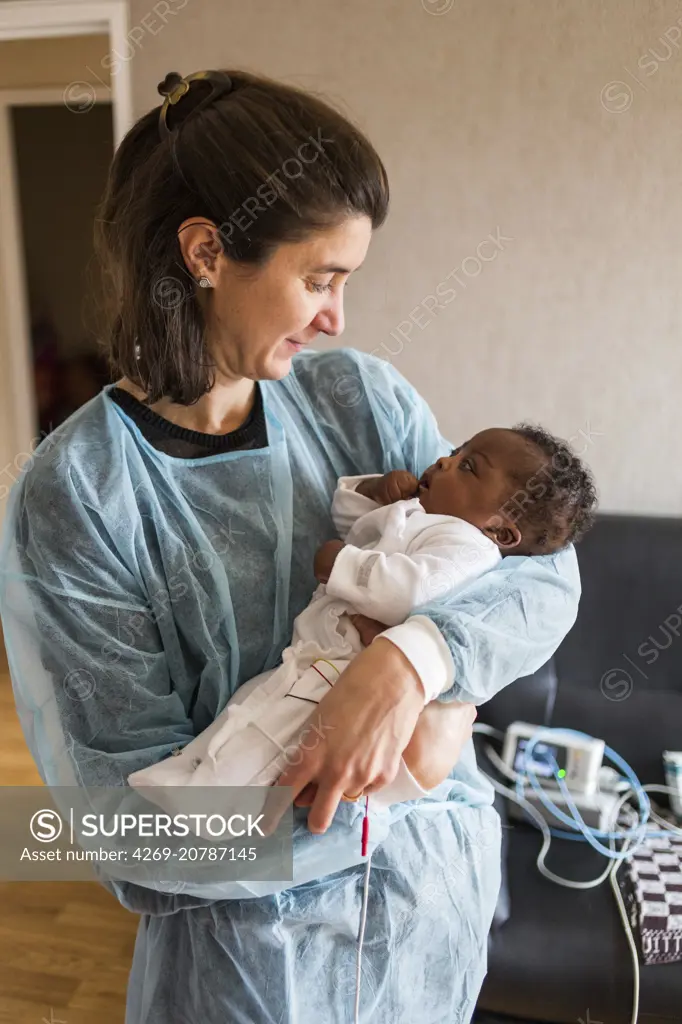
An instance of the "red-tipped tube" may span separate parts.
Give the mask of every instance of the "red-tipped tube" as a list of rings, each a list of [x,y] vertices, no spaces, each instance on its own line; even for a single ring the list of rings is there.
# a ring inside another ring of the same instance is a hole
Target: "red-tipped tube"
[[[369,821],[368,814],[369,794],[366,798],[365,814],[362,826],[362,843],[361,852],[363,857],[367,855],[367,851],[369,835]]]

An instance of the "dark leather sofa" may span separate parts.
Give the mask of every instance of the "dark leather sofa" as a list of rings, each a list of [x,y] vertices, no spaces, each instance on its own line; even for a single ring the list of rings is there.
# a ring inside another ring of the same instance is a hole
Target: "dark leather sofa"
[[[479,720],[503,730],[515,720],[577,729],[602,738],[629,762],[642,782],[663,783],[661,750],[682,748],[682,519],[603,515],[578,548],[583,594],[577,623],[551,662],[533,676],[517,681],[479,710]],[[540,847],[540,834],[529,825],[511,823],[505,831],[507,888],[500,901],[498,918],[510,915],[491,932],[488,975],[480,996],[476,1017],[478,1024],[581,1024],[630,1024],[633,985],[631,956],[608,882],[593,890],[578,891],[561,888],[540,876],[534,862]],[[641,966],[640,1024],[670,1024],[682,1021],[682,963]],[[596,877],[606,864],[589,846],[555,839],[546,864],[558,874],[578,880]]]

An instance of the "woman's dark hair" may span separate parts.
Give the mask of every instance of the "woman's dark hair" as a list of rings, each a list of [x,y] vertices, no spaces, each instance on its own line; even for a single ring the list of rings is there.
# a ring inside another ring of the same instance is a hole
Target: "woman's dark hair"
[[[197,80],[167,111],[168,134],[159,123],[160,107],[153,108],[130,129],[116,152],[97,220],[96,247],[106,275],[113,308],[106,343],[113,372],[129,378],[146,391],[149,404],[164,396],[189,406],[213,385],[213,365],[206,344],[205,322],[195,283],[182,258],[177,231],[183,220],[197,215],[217,224],[224,253],[232,259],[253,267],[262,267],[281,244],[302,241],[320,229],[332,227],[353,215],[366,215],[375,230],[384,222],[388,210],[389,192],[386,171],[377,153],[359,129],[322,100],[299,89],[251,73],[227,70],[232,89],[206,104],[208,84]]]
[[[597,505],[597,494],[594,479],[588,467],[578,458],[565,441],[551,434],[538,425],[519,423],[511,429],[524,438],[539,456],[540,468],[522,483],[525,501],[520,506],[519,525],[529,527],[534,535],[535,553],[548,553],[580,540],[594,524]]]

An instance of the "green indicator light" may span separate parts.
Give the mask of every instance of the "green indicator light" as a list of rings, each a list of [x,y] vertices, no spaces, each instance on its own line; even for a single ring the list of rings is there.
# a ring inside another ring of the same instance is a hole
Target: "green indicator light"
[[[558,776],[563,779],[566,775],[566,771],[564,769],[560,769],[558,772]]]

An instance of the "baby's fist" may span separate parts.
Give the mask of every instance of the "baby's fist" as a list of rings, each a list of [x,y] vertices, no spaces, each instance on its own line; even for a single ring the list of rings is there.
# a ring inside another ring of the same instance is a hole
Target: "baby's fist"
[[[419,481],[414,475],[405,470],[395,470],[379,478],[373,478],[363,483],[361,492],[379,504],[385,505],[416,496],[419,486]]]
[[[319,583],[327,584],[331,574],[336,558],[341,550],[345,545],[343,541],[339,540],[330,540],[321,546],[316,553],[314,561],[314,574]]]

